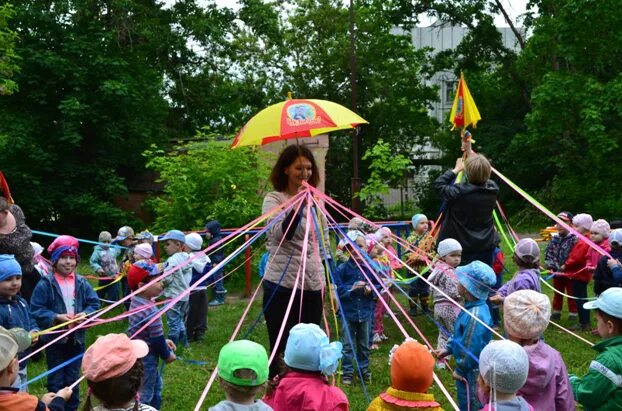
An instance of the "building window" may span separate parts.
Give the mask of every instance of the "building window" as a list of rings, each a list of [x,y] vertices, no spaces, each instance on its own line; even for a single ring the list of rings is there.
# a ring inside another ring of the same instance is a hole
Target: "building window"
[[[446,107],[452,105],[456,90],[457,82],[458,81],[452,80],[448,80],[444,81],[444,97],[443,102]]]

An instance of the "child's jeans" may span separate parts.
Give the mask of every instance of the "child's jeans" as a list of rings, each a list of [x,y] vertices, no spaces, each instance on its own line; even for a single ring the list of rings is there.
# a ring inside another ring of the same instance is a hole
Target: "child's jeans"
[[[479,371],[477,368],[466,372],[456,369],[456,371],[466,379],[468,383],[468,395],[467,392],[467,386],[464,381],[456,381],[457,389],[458,403],[460,411],[473,411],[480,410],[482,407],[477,395],[477,380]]]
[[[572,281],[570,278],[563,276],[557,275],[553,277],[553,285],[556,290],[571,296],[574,295],[573,292]],[[563,306],[564,296],[558,293],[554,293],[553,300],[553,312],[562,312]],[[568,310],[569,313],[577,313],[577,304],[573,298],[567,298]]]
[[[149,405],[156,409],[160,410],[161,402],[162,379],[158,365],[159,357],[154,353],[150,352],[147,356],[143,358],[144,373],[143,384],[140,393],[140,399],[141,403]]]
[[[583,281],[573,279],[572,284],[573,296],[576,297],[576,302],[580,325],[585,326],[590,326],[590,311],[583,308],[583,304],[587,302],[587,291],[588,283]]]
[[[208,285],[212,285],[213,283],[213,288],[216,295],[228,293],[224,286],[223,274],[223,270],[221,269],[212,274],[209,278],[208,281]]]
[[[189,301],[179,301],[166,312],[168,327],[169,331],[168,338],[172,340],[175,344],[179,344],[186,347],[188,344],[187,331],[185,325],[189,310]]]
[[[367,371],[369,364],[369,355],[370,351],[369,347],[370,325],[370,321],[351,321],[347,320],[343,323],[342,330],[343,354],[342,367],[343,375],[351,377],[354,373],[353,360],[353,345],[356,345],[356,358],[358,367],[363,374]]]
[[[55,343],[46,349],[46,358],[48,370],[49,370],[79,355],[84,354],[84,346],[76,342],[71,336],[68,342],[64,343]],[[49,374],[47,378],[47,388],[48,392],[56,393],[63,388],[71,385],[78,380],[80,375],[81,359],[77,359],[53,373]],[[65,408],[66,411],[77,411],[79,406],[79,385],[73,389],[73,393],[70,398],[66,403]]]

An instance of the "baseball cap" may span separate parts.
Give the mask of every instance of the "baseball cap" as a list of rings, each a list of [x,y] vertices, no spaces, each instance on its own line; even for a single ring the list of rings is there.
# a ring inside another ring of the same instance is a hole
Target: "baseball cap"
[[[597,309],[607,314],[617,318],[622,319],[622,288],[618,287],[613,287],[604,291],[596,300],[590,301],[584,304],[583,307],[588,310]]]
[[[117,235],[113,240],[112,242],[119,242],[125,240],[125,239],[134,237],[135,234],[133,229],[129,226],[122,226],[118,231]]]
[[[263,384],[268,378],[268,357],[265,348],[259,344],[248,340],[239,340],[228,343],[221,348],[218,358],[218,375],[224,380],[232,384],[242,386],[257,386]],[[235,375],[237,370],[247,369],[252,370],[255,374],[255,378],[251,379],[241,378]]]
[[[540,255],[540,250],[538,245],[536,241],[530,238],[524,238],[519,240],[515,247],[514,253],[518,258],[524,262],[529,263],[534,263],[539,259]]]
[[[612,230],[609,237],[609,241],[611,245],[615,245],[622,246],[622,229],[616,229]]]
[[[197,233],[192,233],[185,235],[185,243],[190,249],[194,251],[198,251],[202,249],[203,240],[201,236]]]
[[[119,377],[127,373],[134,365],[138,359],[146,356],[149,352],[149,347],[143,340],[131,340],[126,334],[109,334],[100,337],[86,350],[82,362],[82,368],[83,374],[88,381],[95,382],[99,382],[111,378]]]
[[[159,238],[159,241],[174,240],[181,242],[183,244],[185,244],[186,238],[185,240],[185,236],[183,232],[179,230],[169,230],[163,237]]]
[[[138,240],[145,240],[154,241],[154,237],[153,234],[146,230],[141,232],[136,236],[137,241]]]
[[[557,215],[558,218],[567,223],[572,223],[572,220],[574,216],[573,213],[572,213],[568,211],[563,211],[558,214]]]
[[[0,326],[0,371],[5,369],[15,357],[17,353],[26,350],[31,344],[31,338],[28,332],[21,328],[4,329],[6,328]]]

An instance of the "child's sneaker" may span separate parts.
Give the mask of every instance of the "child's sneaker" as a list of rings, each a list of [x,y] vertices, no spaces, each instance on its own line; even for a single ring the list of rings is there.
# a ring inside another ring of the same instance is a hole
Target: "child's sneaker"
[[[375,343],[380,343],[382,340],[380,334],[376,333],[373,335],[372,342]]]
[[[441,361],[437,362],[435,366],[436,366],[437,369],[442,370],[446,369],[446,365],[445,362]]]
[[[348,375],[343,375],[341,379],[341,380],[342,385],[344,385],[348,386],[352,384],[352,376]]]
[[[383,340],[384,341],[389,339],[389,337],[384,334],[381,334],[380,336],[381,340]]]
[[[550,320],[553,321],[559,321],[561,318],[561,312],[559,311],[554,311],[551,315]]]

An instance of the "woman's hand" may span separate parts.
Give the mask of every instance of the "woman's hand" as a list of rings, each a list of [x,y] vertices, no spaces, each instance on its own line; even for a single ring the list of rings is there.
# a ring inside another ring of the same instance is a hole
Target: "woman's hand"
[[[453,171],[454,174],[457,174],[465,169],[464,168],[463,160],[461,157],[456,160],[455,166],[452,171]]]

